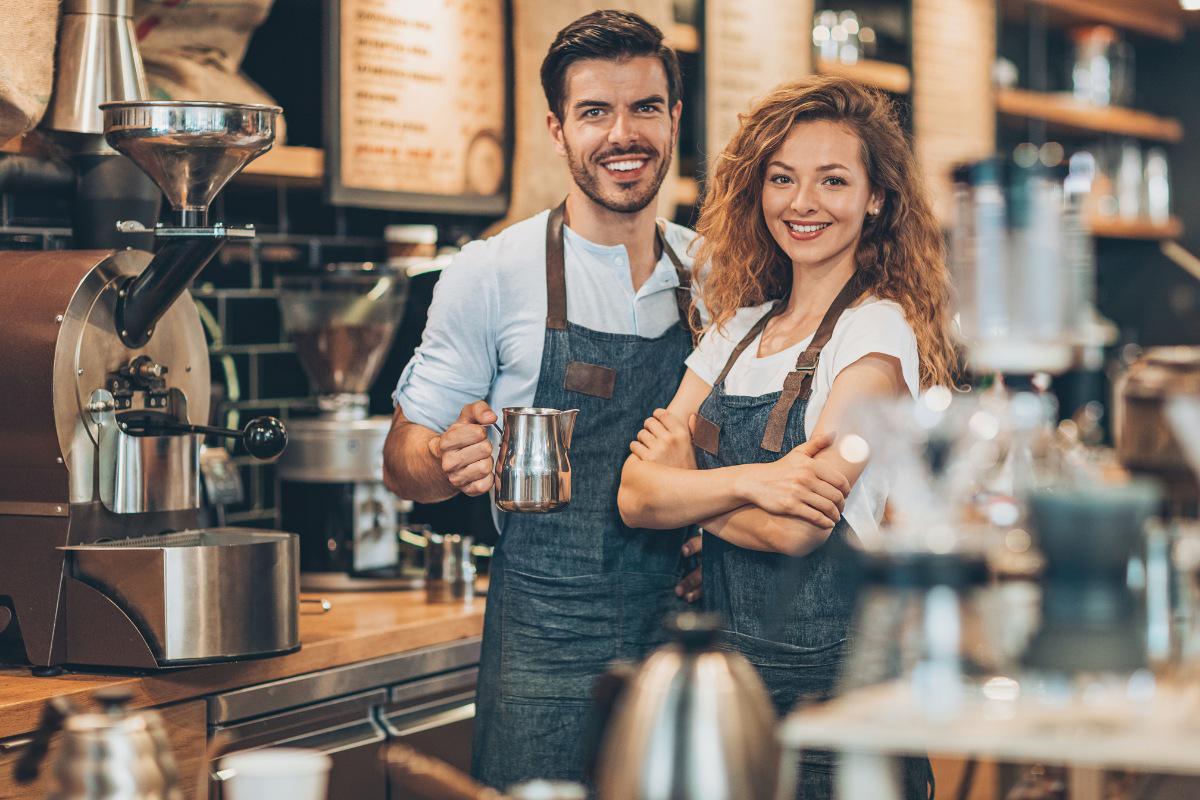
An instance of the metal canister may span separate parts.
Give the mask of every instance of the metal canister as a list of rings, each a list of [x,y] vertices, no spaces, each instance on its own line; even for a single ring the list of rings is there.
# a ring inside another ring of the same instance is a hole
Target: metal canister
[[[428,602],[472,601],[475,596],[476,568],[472,551],[473,537],[456,534],[438,534],[430,533],[426,553],[426,589]]]
[[[1200,347],[1180,347],[1150,348],[1118,379],[1114,387],[1114,432],[1118,457],[1123,465],[1130,470],[1159,478],[1167,486],[1169,499],[1177,501],[1195,498],[1196,480],[1165,414],[1166,401],[1177,395],[1200,397]]]

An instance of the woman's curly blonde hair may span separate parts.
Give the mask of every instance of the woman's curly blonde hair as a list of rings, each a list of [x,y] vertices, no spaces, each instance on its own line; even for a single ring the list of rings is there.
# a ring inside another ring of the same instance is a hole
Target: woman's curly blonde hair
[[[825,120],[842,123],[860,138],[862,159],[872,186],[883,193],[882,213],[866,217],[856,255],[857,276],[869,294],[898,302],[917,337],[921,386],[952,385],[957,357],[950,331],[950,277],[945,261],[945,244],[911,148],[891,102],[881,93],[840,78],[813,77],[779,86],[739,118],[739,129],[715,163],[697,227],[702,238],[696,256],[696,268],[705,275],[699,296],[710,316],[710,327],[721,326],[740,308],[787,296],[792,286],[792,262],[770,235],[760,207],[767,165],[796,123]]]

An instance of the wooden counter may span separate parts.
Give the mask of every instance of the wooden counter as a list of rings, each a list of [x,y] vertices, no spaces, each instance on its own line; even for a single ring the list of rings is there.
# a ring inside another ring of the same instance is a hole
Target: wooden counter
[[[45,700],[57,696],[71,696],[80,707],[90,707],[90,693],[104,687],[126,683],[135,691],[135,706],[160,706],[224,691],[481,635],[484,603],[480,598],[472,604],[428,604],[423,591],[332,593],[324,595],[333,606],[327,614],[312,613],[313,604],[302,604],[300,622],[301,650],[284,656],[145,674],[84,673],[72,671],[58,677],[32,677],[29,668],[0,668],[0,739],[35,730]]]

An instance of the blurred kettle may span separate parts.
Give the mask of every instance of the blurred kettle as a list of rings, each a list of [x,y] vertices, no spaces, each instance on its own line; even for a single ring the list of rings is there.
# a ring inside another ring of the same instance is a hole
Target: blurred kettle
[[[620,697],[603,740],[595,778],[599,800],[734,800],[774,797],[780,772],[780,748],[775,734],[776,716],[756,669],[739,654],[717,649],[720,616],[685,612],[667,622],[673,641],[650,655]]]
[[[561,510],[569,504],[571,497],[571,472],[568,453],[578,410],[510,407],[503,409],[504,425],[495,466],[496,480],[495,503],[501,510],[508,512],[545,513]]]
[[[50,800],[182,800],[177,769],[160,717],[153,711],[132,712],[127,709],[133,693],[124,687],[113,687],[96,692],[93,696],[103,709],[98,713],[80,713],[64,698],[56,698],[47,704],[32,743],[15,768],[17,783],[29,783],[36,779],[52,737],[61,730],[63,738],[54,766],[58,786],[49,796]]]

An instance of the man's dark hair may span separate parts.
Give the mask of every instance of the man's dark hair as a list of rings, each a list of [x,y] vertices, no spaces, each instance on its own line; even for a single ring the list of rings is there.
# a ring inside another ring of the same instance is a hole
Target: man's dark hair
[[[560,30],[541,66],[541,82],[550,108],[561,121],[565,115],[565,76],[570,64],[585,59],[625,60],[632,57],[649,56],[658,58],[662,63],[668,83],[668,104],[671,108],[680,97],[682,81],[677,56],[671,48],[665,45],[661,30],[637,14],[615,10],[600,10],[581,17]]]

